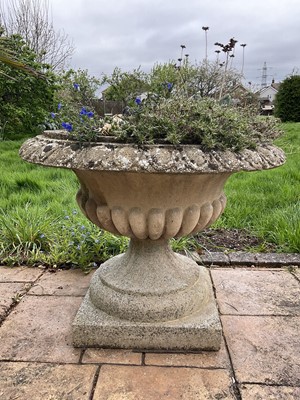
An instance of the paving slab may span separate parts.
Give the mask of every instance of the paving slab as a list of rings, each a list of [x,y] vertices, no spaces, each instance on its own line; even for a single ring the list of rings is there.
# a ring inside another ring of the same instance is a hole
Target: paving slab
[[[173,400],[190,400],[195,399],[199,400],[216,399],[234,399],[231,390],[231,380],[227,371],[223,370],[209,370],[193,368],[180,368],[158,367],[136,366],[110,366],[106,365],[101,368],[94,395],[94,400],[137,400],[141,399],[154,400],[160,399]]]
[[[292,272],[295,277],[300,281],[300,268],[298,267],[294,267]]]
[[[37,268],[21,267],[10,267],[0,266],[0,282],[32,282],[36,281],[44,272],[44,269]]]
[[[300,317],[246,316],[221,316],[223,328],[234,369],[238,382],[269,384],[292,386],[300,386],[300,342],[299,338],[300,324]]]
[[[278,267],[289,265],[300,265],[300,255],[296,253],[295,254],[275,253],[257,253],[241,252],[237,251],[237,252],[228,253],[230,264],[235,265],[247,265],[262,266],[266,267],[271,266],[280,266]]]
[[[300,254],[298,253],[290,253],[292,254],[284,253],[257,253],[257,261],[260,266],[276,265],[282,267],[282,266],[295,265],[300,265]]]
[[[88,365],[59,365],[39,363],[28,363],[2,362],[0,365],[0,398],[4,400],[15,400],[19,399],[28,400],[89,400],[96,371],[96,366]]]
[[[11,313],[5,320],[0,328],[0,360],[12,360],[73,363],[79,361],[80,352],[79,349],[74,349],[71,342],[71,324],[79,307],[82,298],[78,297],[48,296],[26,296]]]
[[[40,279],[35,283],[31,289],[28,294],[40,295],[75,296],[84,296],[89,286],[93,273],[85,274],[81,270],[75,269],[77,270],[57,270],[55,273],[46,271]]]
[[[240,389],[242,396],[242,400],[293,400],[300,399],[300,387],[275,386],[250,385],[242,385]]]
[[[243,265],[252,266],[250,265],[257,266],[258,264],[258,254],[256,253],[241,252],[237,251],[237,252],[228,253],[229,263],[232,265]]]
[[[219,352],[211,351],[195,353],[146,353],[145,358],[145,365],[168,366],[193,367],[208,368],[230,368],[230,363],[228,354],[225,345],[224,340],[222,340],[221,348]]]
[[[105,349],[87,348],[82,358],[82,363],[87,363],[110,364],[118,364],[137,365],[141,365],[142,361],[142,353],[134,352],[127,350],[109,349]]]
[[[7,311],[12,305],[16,300],[21,299],[21,298],[26,292],[26,284],[22,283],[0,283],[0,322],[5,316]]]
[[[234,315],[296,315],[300,316],[300,282],[296,280],[294,276],[286,270],[267,270],[245,269],[237,268],[235,269],[212,269],[211,273],[215,288],[218,303],[221,314]]]
[[[210,252],[206,251],[200,254],[196,252],[191,252],[190,256],[192,259],[200,264],[208,265],[208,266],[216,264],[217,265],[228,265],[230,264],[230,260],[227,254],[223,252]]]

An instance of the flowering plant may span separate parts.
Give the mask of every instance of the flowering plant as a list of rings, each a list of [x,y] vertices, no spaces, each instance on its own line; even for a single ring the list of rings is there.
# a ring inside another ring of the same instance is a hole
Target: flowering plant
[[[103,136],[114,136],[119,142],[139,144],[168,143],[175,145],[184,144],[199,144],[204,151],[229,149],[233,151],[239,151],[246,148],[254,149],[260,143],[271,141],[281,133],[278,123],[272,116],[267,118],[259,116],[257,106],[249,92],[237,98],[232,94],[238,78],[236,75],[227,86],[225,94],[220,99],[220,82],[225,80],[220,75],[220,67],[206,62],[199,65],[191,65],[187,62],[178,68],[172,64],[156,65],[148,75],[137,69],[131,73],[123,73],[117,68],[110,77],[105,76],[103,82],[110,85],[105,94],[108,99],[122,100],[124,105],[123,114],[116,116],[99,117],[84,107],[75,113],[69,113],[69,121],[63,121],[62,128],[67,130],[72,138],[89,141],[98,141]]]

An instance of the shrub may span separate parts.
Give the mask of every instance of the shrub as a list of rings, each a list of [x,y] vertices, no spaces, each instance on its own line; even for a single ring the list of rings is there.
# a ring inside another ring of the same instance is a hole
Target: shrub
[[[21,63],[25,64],[27,69],[37,70],[37,74],[30,74],[26,72],[26,69],[22,70],[4,63],[0,63],[0,125],[1,137],[10,138],[14,135],[19,134],[36,134],[38,125],[44,120],[53,101],[53,96],[55,88],[55,77],[48,69],[47,65],[41,64],[36,61],[36,56],[32,50],[27,46],[21,36],[17,35],[12,35],[5,38],[5,47],[9,54],[13,54],[16,60]],[[43,74],[38,74],[38,72],[43,72]]]
[[[286,78],[281,84],[279,90],[276,96],[275,105],[275,115],[280,118],[284,122],[300,122],[300,75],[296,75]]]

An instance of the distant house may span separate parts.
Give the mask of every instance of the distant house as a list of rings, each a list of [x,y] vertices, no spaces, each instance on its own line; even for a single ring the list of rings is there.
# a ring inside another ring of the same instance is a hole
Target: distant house
[[[226,104],[243,105],[252,104],[255,98],[255,95],[241,83],[237,83],[232,86],[232,88],[228,89],[227,89],[226,93],[222,96],[221,101],[222,103]],[[215,94],[215,98],[219,98],[219,93]]]
[[[256,93],[260,102],[261,112],[264,115],[268,115],[273,114],[274,108],[274,103],[276,95],[277,94],[279,89],[280,83],[275,83],[274,80],[273,80],[270,86],[266,86]]]

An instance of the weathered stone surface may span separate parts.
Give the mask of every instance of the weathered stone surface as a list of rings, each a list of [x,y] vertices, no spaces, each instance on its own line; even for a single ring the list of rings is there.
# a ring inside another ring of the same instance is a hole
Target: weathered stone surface
[[[38,268],[18,267],[8,267],[0,266],[0,282],[33,282],[39,278],[44,272],[43,270]]]
[[[150,323],[176,320],[197,313],[206,306],[209,301],[214,301],[210,277],[207,270],[186,257],[173,252],[166,242],[154,241],[141,241],[135,242],[131,241],[129,248],[126,253],[115,257],[102,264],[93,277],[90,287],[89,297],[94,306],[105,312],[109,315],[129,321]]]
[[[252,266],[250,265],[257,266],[258,264],[258,254],[256,253],[251,253],[239,251],[236,252],[228,253],[228,256],[230,264],[233,265]]]
[[[91,346],[121,348],[154,349],[172,349],[219,350],[221,338],[221,328],[209,274],[207,270],[183,256],[172,254],[170,250],[161,256],[153,244],[147,251],[136,252],[127,256],[117,256],[103,264],[94,275],[90,288],[82,304],[73,324],[73,341],[76,346]]]
[[[228,372],[223,370],[205,370],[197,369],[153,367],[103,366],[100,373],[94,396],[98,400],[136,400],[140,399],[155,400],[159,399],[174,400],[188,400],[197,399],[201,400],[214,399],[234,399],[230,389],[231,381]]]
[[[297,279],[300,281],[300,268],[296,267],[295,267],[292,272],[293,274],[296,278]]]
[[[213,368],[225,368],[230,369],[230,364],[228,355],[226,350],[224,341],[222,339],[221,347],[220,351],[216,352],[187,353],[146,353],[145,358],[145,365],[165,366],[188,367]]]
[[[290,265],[296,265],[300,266],[300,254],[296,253],[295,254],[291,254],[265,253],[258,253],[257,256],[257,261],[260,266],[269,265],[275,265],[281,267],[281,266]]]
[[[84,296],[86,293],[89,286],[90,281],[93,275],[93,271],[87,275],[80,270],[58,270],[54,273],[46,271],[42,277],[36,282],[30,290],[28,294],[41,295],[72,296]]]
[[[213,265],[229,265],[230,263],[229,255],[222,252],[210,252],[206,251],[202,254],[198,254],[194,252],[192,254],[192,258],[200,264],[212,266]]]
[[[226,204],[226,198],[223,192],[223,187],[231,173],[199,174],[168,174],[142,173],[84,170],[74,170],[82,186],[77,194],[77,201],[83,213],[96,225],[112,233],[121,235],[140,240],[149,239],[155,241],[159,239],[166,239],[193,234],[211,225],[222,213]]]
[[[22,283],[0,283],[0,320],[5,316],[6,312],[14,302],[16,300],[20,300],[26,291],[25,285]]]
[[[284,163],[285,159],[283,151],[274,146],[268,145],[258,147],[256,151],[250,150],[245,150],[239,153],[233,153],[228,150],[222,152],[212,151],[208,153],[204,153],[199,146],[183,145],[179,146],[165,145],[147,145],[140,147],[129,144],[107,143],[98,143],[82,144],[69,140],[54,139],[58,136],[54,132],[46,132],[46,133],[26,141],[21,148],[20,153],[21,157],[30,162],[50,166],[55,166],[74,169],[85,169],[98,170],[142,172],[149,172],[156,173],[160,172],[179,173],[208,173],[236,171],[244,170],[249,171],[253,170],[273,168]]]
[[[210,302],[202,309],[200,313],[174,321],[156,322],[148,323],[123,320],[119,318],[110,316],[92,305],[87,294],[82,304],[73,323],[73,342],[76,347],[102,347],[136,349],[144,350],[145,349],[188,350],[219,350],[221,339],[221,328],[217,311],[214,303]]]
[[[13,400],[17,399],[32,400],[89,400],[92,388],[93,380],[96,370],[96,366],[88,365],[58,365],[38,363],[30,363],[0,362],[0,398],[4,400]]]
[[[300,398],[300,387],[275,386],[249,385],[242,385],[240,391],[241,389],[242,399],[245,400],[295,400]]]
[[[230,261],[231,265],[251,265],[263,267],[264,266],[268,266],[279,267],[287,265],[300,265],[300,255],[298,254],[262,253],[233,252],[228,254]]]
[[[48,296],[29,296],[27,295],[5,320],[0,328],[0,360],[13,360],[32,361],[69,363],[78,362],[80,354],[79,350],[73,348],[71,340],[71,323],[82,299],[78,297]]]
[[[287,317],[221,316],[223,327],[236,376],[239,383],[247,382],[248,383],[276,384],[288,386],[300,386],[300,343],[299,339],[300,317]]]
[[[91,346],[148,349],[161,349],[218,350],[220,346],[221,328],[209,276],[202,268],[190,260],[183,261],[182,256],[175,255],[166,244],[168,239],[193,234],[211,225],[223,212],[227,201],[222,188],[232,172],[274,168],[284,163],[285,159],[283,151],[271,145],[260,146],[255,151],[245,150],[238,153],[211,151],[205,154],[199,146],[148,145],[142,146],[114,143],[79,143],[68,139],[64,132],[48,132],[26,141],[20,149],[20,156],[27,161],[43,165],[72,169],[79,179],[81,186],[77,194],[77,201],[84,215],[102,229],[132,238],[129,249],[126,253],[106,262],[94,276],[89,290],[73,324],[73,341],[76,346]]]
[[[216,291],[217,300],[221,314],[238,315],[296,315],[300,316],[300,304],[299,300],[300,292],[300,283],[286,270],[253,270],[238,268],[236,269],[212,269],[211,273]]]
[[[103,349],[89,348],[85,350],[82,360],[83,363],[89,363],[112,364],[116,364],[137,365],[141,365],[142,357],[142,353],[134,352],[129,350],[107,349]]]

